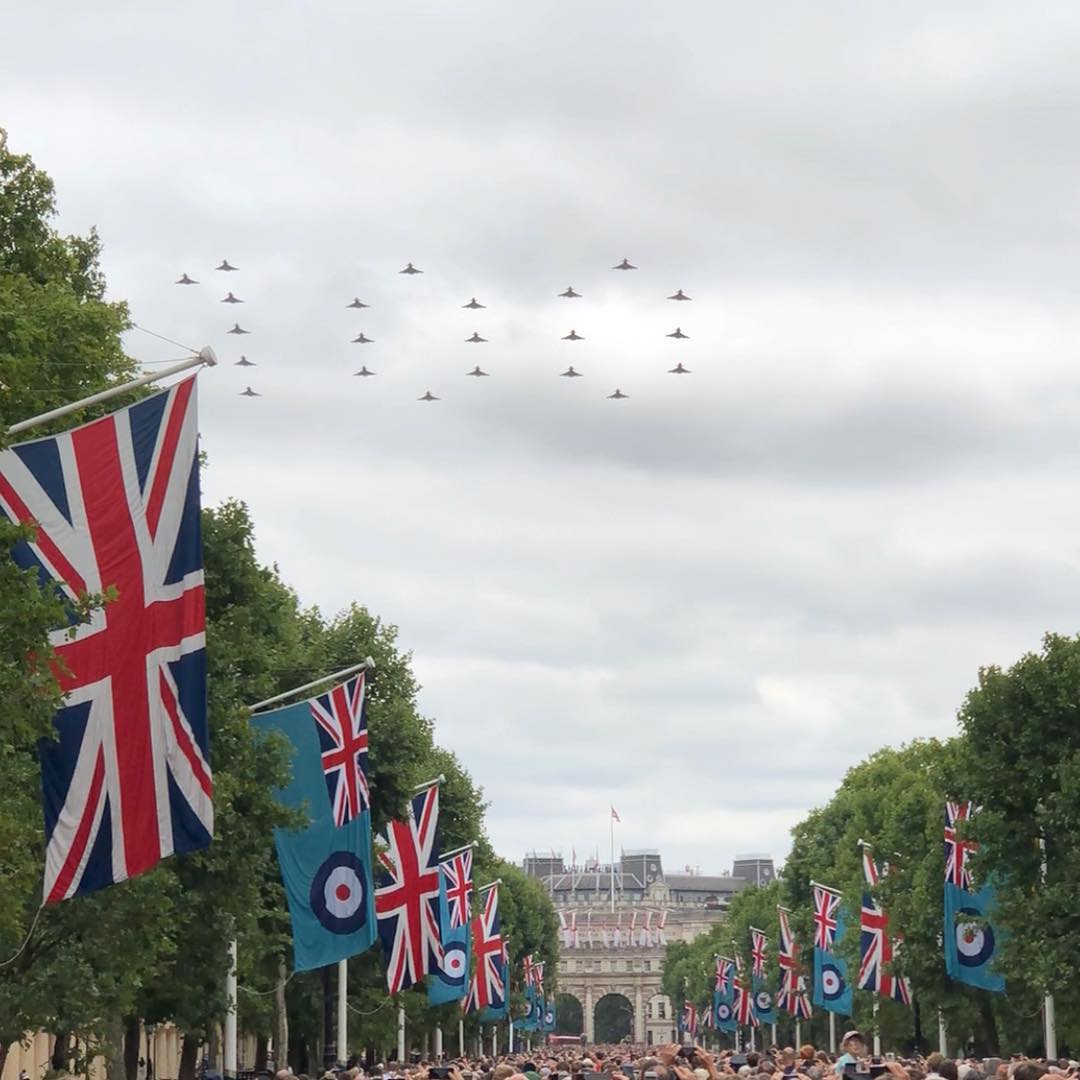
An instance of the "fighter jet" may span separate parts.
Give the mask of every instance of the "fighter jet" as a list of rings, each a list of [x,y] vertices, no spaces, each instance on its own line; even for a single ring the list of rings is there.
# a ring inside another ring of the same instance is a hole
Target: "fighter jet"
[[[690,369],[685,368],[681,362],[679,362],[674,369],[669,369],[669,373],[681,375],[684,374],[692,373]]]
[[[198,284],[199,282],[189,277],[185,271],[181,277],[174,283],[180,285],[189,285]]]
[[[365,364],[359,371],[354,373],[355,376],[366,377],[373,376],[378,374],[368,369],[367,369]]]
[[[638,267],[632,264],[624,257],[621,263],[618,264],[611,269],[619,270],[636,270]]]
[[[567,290],[559,294],[560,297],[569,298],[580,298],[582,294],[575,291],[572,286],[568,286]]]
[[[489,373],[482,371],[478,365],[471,371],[465,374],[469,376],[478,377],[488,377]]]
[[[427,390],[423,396],[416,400],[429,402],[434,401],[439,401],[439,398],[431,394],[430,390]]]
[[[230,264],[227,259],[223,259],[222,263],[214,269],[220,271],[237,271],[238,268]]]
[[[238,335],[245,334],[249,334],[250,332],[240,327],[238,323],[234,323],[234,327],[226,332],[229,334],[233,334]]]
[[[571,364],[566,371],[562,373],[560,377],[569,377],[567,378],[583,377],[581,373],[577,372]]]
[[[680,327],[677,327],[674,332],[667,334],[668,337],[678,339],[688,339],[689,336],[682,332]]]
[[[355,339],[351,339],[351,343],[358,343],[362,344],[369,343],[373,343],[374,339],[367,338],[362,331]]]
[[[244,303],[243,299],[237,298],[230,290],[220,302],[232,304]]]
[[[693,299],[685,294],[681,288],[679,288],[676,293],[666,298],[670,300],[681,301],[689,301]]]
[[[358,297],[354,297],[353,301],[349,304],[345,306],[348,308],[363,309],[371,306],[361,301]]]
[[[563,337],[562,340],[575,341],[584,340],[584,337],[580,335],[577,335],[576,330],[572,329],[569,334]]]
[[[629,397],[630,396],[625,394],[617,387],[613,394],[607,396],[610,399],[621,400]]]
[[[473,335],[469,338],[464,340],[470,343],[485,343],[489,339],[483,339],[478,333],[474,331]]]
[[[241,355],[240,360],[235,362],[234,366],[241,366],[245,367],[252,366],[256,366],[255,363],[248,360],[245,355]]]
[[[487,306],[478,302],[475,297],[472,297],[468,303],[462,305],[463,308],[468,309],[481,309]]]
[[[414,267],[413,263],[408,262],[405,268],[398,272],[401,274],[406,274],[411,275],[424,273],[424,271]]]
[[[256,392],[249,386],[247,386],[244,391],[240,392],[239,396],[254,397],[263,396]]]

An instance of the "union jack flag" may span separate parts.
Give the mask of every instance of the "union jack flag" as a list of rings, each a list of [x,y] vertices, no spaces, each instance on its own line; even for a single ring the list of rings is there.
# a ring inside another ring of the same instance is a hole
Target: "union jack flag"
[[[751,952],[752,962],[752,976],[759,978],[764,978],[766,970],[767,950],[767,938],[764,932],[758,929],[751,927],[752,948]]]
[[[352,820],[370,807],[367,773],[368,735],[364,708],[365,690],[365,676],[362,672],[350,680],[311,700],[310,704],[320,743],[322,765],[335,825],[340,827]]]
[[[466,1006],[467,1012],[489,1009],[498,1010],[506,1004],[508,988],[505,981],[507,957],[507,948],[500,931],[500,921],[498,911],[498,885],[492,885],[485,890],[482,910],[472,921],[472,936],[475,959]]]
[[[733,963],[730,959],[718,956],[716,959],[716,972],[715,991],[726,997],[730,993],[732,980]]]
[[[788,908],[778,907],[779,940],[778,947],[778,961],[780,969],[780,985],[776,1000],[776,1007],[794,1016],[798,1007],[798,948],[790,927]]]
[[[439,873],[437,831],[439,814],[439,787],[435,783],[412,799],[407,821],[390,821],[385,839],[386,849],[378,855],[383,872],[375,892],[375,908],[383,951],[389,992],[393,994],[422,980],[427,973],[437,973],[442,957],[439,917]]]
[[[533,961],[533,954],[528,954],[523,959],[523,982],[526,987],[531,986],[542,992],[543,986],[544,961]]]
[[[945,853],[945,880],[961,888],[969,891],[973,890],[973,880],[968,864],[968,856],[977,850],[978,846],[976,842],[958,837],[958,824],[969,820],[973,811],[972,802],[960,803],[946,801],[945,809],[944,849]]]
[[[13,522],[35,526],[35,538],[12,549],[15,564],[36,571],[41,582],[73,604],[82,597],[115,590],[115,597],[84,620],[49,635],[57,660],[54,670],[65,701],[54,718],[58,738],[41,749],[46,845],[43,902],[52,903],[139,875],[167,856],[208,846],[213,832],[212,781],[208,757],[203,566],[201,553],[195,377],[191,377],[130,407],[56,436],[14,446],[0,454],[0,512]]]
[[[691,1035],[691,1037],[695,1036],[697,1032],[697,1011],[694,1005],[687,1000],[684,1004],[681,1017],[681,1029]]]
[[[805,1020],[809,1020],[812,1015],[812,1009],[809,997],[805,988],[805,980],[802,976],[798,976],[797,983],[794,994],[794,1006],[791,1012],[796,1019]]]
[[[741,1025],[760,1026],[760,1021],[754,1008],[753,997],[751,989],[741,977],[737,977],[734,984],[735,995],[734,1002],[734,1011],[737,1023]]]
[[[449,925],[452,930],[466,925],[471,917],[471,901],[473,890],[472,872],[473,868],[473,851],[471,848],[457,853],[448,859],[439,863],[439,867],[444,877],[449,913]]]
[[[838,922],[838,914],[842,899],[841,895],[821,885],[813,885],[814,905],[815,947],[831,952],[834,946]]]
[[[715,1015],[713,1009],[709,1003],[698,1011],[701,1018],[701,1024],[703,1028],[712,1029],[715,1025]]]
[[[864,845],[862,851],[864,876],[867,887],[864,891],[861,910],[860,963],[858,988],[876,992],[907,1005],[911,1003],[909,983],[906,978],[892,974],[891,969],[894,958],[894,940],[889,935],[889,921],[885,912],[875,899],[871,891],[879,882],[878,869],[870,848]]]

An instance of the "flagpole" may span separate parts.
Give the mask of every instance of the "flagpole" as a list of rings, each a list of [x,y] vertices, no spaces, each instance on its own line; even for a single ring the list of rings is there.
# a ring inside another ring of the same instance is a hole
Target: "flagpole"
[[[942,1055],[947,1057],[947,1028],[943,1012],[939,1009],[937,1014],[938,1024],[939,1046],[939,1051]]]
[[[463,1018],[459,1017],[458,1026],[459,1056],[464,1058],[465,1054],[464,1025]]]
[[[338,1061],[345,1063],[348,1059],[347,993],[348,979],[348,963],[346,958],[338,961],[337,1026],[337,1053]]]
[[[254,713],[290,697],[328,682],[344,678],[361,670],[374,670],[375,662],[371,657],[367,657],[364,661],[328,675],[316,679],[249,706],[248,710]]]
[[[429,781],[414,786],[413,790],[417,793],[428,789],[431,787],[445,782],[446,778],[444,774],[440,774],[437,777]]]
[[[835,1012],[829,1011],[829,1029],[830,1053],[835,1054],[837,1049],[836,1044],[836,1016]]]
[[[171,365],[155,373],[146,374],[135,379],[17,423],[8,428],[7,433],[13,435],[33,427],[64,416],[88,406],[99,403],[197,366],[216,366],[217,360],[215,352],[207,345],[197,355]]]
[[[397,1056],[399,1064],[404,1064],[406,1054],[405,1045],[406,1038],[405,1027],[405,1012],[404,1007],[399,1005],[397,1019]]]
[[[226,1011],[224,1023],[224,1073],[227,1080],[235,1080],[237,1073],[237,1045],[238,1041],[237,1024],[237,940],[233,937],[228,944],[228,966],[226,976]]]
[[[439,863],[444,862],[453,857],[466,851],[473,850],[479,846],[479,842],[474,840],[473,842],[451,850],[440,855]]]
[[[614,852],[614,809],[611,807],[610,822],[610,910],[613,914],[615,910],[615,875]]]
[[[1057,1058],[1057,1048],[1055,1002],[1052,994],[1046,993],[1044,997],[1044,1027],[1045,1055],[1048,1062]],[[1046,849],[1045,838],[1040,836],[1039,843],[1041,854],[1041,884],[1045,886],[1047,871]]]
[[[881,1051],[880,1031],[878,1022],[879,1002],[876,997],[873,1004],[873,1012],[874,1034],[873,1039],[874,1055],[880,1057]]]

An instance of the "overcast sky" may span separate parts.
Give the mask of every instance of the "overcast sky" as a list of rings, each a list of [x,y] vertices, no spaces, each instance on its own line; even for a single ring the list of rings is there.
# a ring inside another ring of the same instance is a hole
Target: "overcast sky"
[[[423,684],[422,707],[492,800],[488,826],[500,853],[517,860],[530,848],[607,854],[609,803],[622,815],[616,845],[661,848],[669,865],[722,871],[740,851],[788,852],[790,827],[832,792],[846,769],[880,745],[955,731],[955,711],[982,663],[1011,663],[1048,629],[1074,633],[1080,604],[1078,445],[1080,7],[1073,3],[776,3],[502,2],[113,3],[16,4],[6,13],[0,125],[56,179],[65,230],[101,230],[111,294],[129,300],[137,323],[188,345],[213,345],[223,364],[200,379],[207,502],[243,497],[257,521],[259,550],[308,601],[331,613],[355,598],[398,626]],[[128,347],[147,363],[184,352],[134,331]],[[225,335],[236,318],[252,336]],[[611,271],[625,255],[641,269]],[[230,288],[246,305],[218,303]],[[571,362],[585,378],[557,377]],[[426,273],[398,275],[408,259]],[[682,287],[693,303],[664,299]],[[202,284],[173,286],[182,271]]]

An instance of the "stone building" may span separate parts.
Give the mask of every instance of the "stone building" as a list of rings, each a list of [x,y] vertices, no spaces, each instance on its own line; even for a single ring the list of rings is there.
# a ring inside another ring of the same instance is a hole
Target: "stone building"
[[[599,1017],[601,1041],[613,1041],[629,1035],[637,1042],[658,1043],[674,1041],[677,1017],[673,1012],[673,1003],[661,992],[663,953],[668,942],[691,940],[723,919],[732,894],[761,878],[761,859],[773,864],[764,856],[754,856],[755,865],[746,869],[751,881],[739,876],[707,876],[687,868],[681,872],[666,871],[658,850],[624,851],[614,867],[594,862],[583,867],[566,866],[561,855],[532,853],[525,858],[524,871],[545,883],[559,914],[562,928],[558,980],[558,994],[573,997],[581,1007],[582,1026],[588,1043],[596,1040]]]

